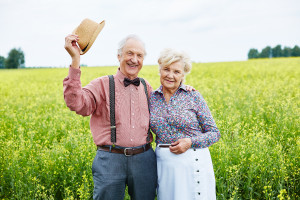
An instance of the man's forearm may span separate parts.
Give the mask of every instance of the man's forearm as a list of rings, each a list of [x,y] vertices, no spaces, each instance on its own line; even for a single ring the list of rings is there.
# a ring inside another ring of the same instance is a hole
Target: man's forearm
[[[72,58],[72,60],[71,67],[77,69],[80,67],[80,58]]]

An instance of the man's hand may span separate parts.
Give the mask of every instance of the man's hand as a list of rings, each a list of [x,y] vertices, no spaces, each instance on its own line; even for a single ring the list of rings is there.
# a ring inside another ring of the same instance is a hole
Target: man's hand
[[[189,138],[182,138],[184,139],[180,139],[173,143],[171,145],[169,148],[172,153],[176,154],[180,154],[185,152],[191,147],[192,143],[191,139]]]
[[[80,64],[80,50],[76,43],[77,42],[79,41],[79,37],[77,35],[71,34],[65,37],[65,45],[64,47],[67,51],[71,57],[72,58],[72,62],[71,66],[74,68],[79,68]]]
[[[186,86],[187,91],[191,92],[192,91],[196,91],[196,90],[193,86],[187,85]]]

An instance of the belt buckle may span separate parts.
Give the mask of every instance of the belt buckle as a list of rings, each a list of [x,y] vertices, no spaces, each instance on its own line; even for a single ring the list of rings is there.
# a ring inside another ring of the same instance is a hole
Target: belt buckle
[[[124,155],[128,157],[131,156],[133,155],[127,154],[126,150],[132,149],[134,148],[124,148]]]

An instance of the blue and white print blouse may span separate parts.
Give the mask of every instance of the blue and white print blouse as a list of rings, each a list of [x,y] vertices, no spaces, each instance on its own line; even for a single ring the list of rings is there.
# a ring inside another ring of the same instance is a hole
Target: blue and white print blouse
[[[151,94],[150,101],[150,125],[151,129],[156,135],[156,143],[159,144],[171,143],[183,138],[191,138],[192,142],[192,148],[205,148],[210,146],[219,140],[220,136],[220,133],[217,127],[209,109],[202,95],[197,91],[187,91],[185,85],[181,84],[181,85],[171,98],[168,104],[165,100],[161,86]]]

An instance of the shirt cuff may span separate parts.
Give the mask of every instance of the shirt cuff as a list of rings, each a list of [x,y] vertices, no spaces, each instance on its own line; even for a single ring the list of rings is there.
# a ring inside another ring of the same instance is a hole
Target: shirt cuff
[[[77,69],[73,68],[70,66],[69,69],[69,78],[75,80],[80,80],[81,72],[80,68]]]
[[[191,148],[198,148],[197,141],[197,139],[195,138],[190,138],[192,142]]]

